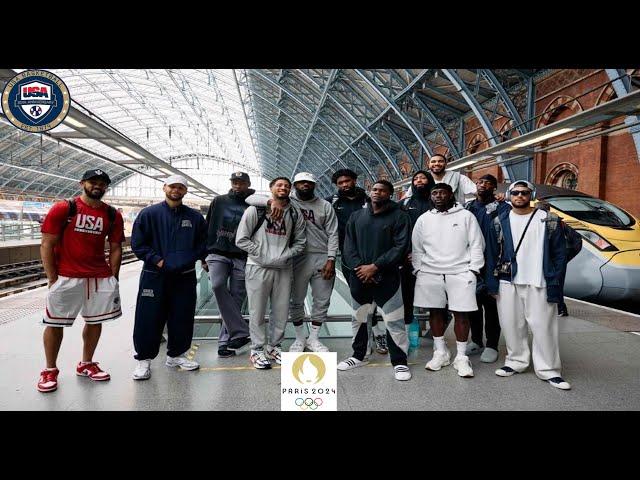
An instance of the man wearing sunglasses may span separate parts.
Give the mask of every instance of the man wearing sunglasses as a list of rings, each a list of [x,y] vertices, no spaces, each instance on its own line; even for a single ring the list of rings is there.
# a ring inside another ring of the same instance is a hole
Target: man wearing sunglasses
[[[508,194],[512,207],[511,211],[502,212],[494,221],[494,228],[487,229],[486,268],[485,279],[489,293],[496,296],[500,325],[504,334],[507,350],[505,365],[494,372],[497,376],[506,377],[523,372],[528,368],[531,356],[528,341],[527,324],[532,331],[533,341],[531,350],[535,372],[540,379],[547,381],[555,388],[569,390],[572,386],[561,377],[561,364],[559,352],[558,327],[555,311],[561,295],[560,278],[566,255],[564,238],[559,228],[548,232],[547,221],[551,214],[531,206],[531,201],[535,199],[535,188],[529,181],[516,181],[509,186]]]

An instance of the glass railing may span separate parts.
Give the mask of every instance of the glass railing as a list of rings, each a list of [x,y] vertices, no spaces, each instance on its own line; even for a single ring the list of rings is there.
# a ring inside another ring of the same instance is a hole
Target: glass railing
[[[221,321],[219,309],[209,281],[208,273],[203,270],[199,261],[196,267],[196,271],[198,279],[194,339],[206,339],[217,338],[219,334]],[[322,327],[320,331],[320,338],[351,338],[352,334],[351,325],[351,309],[349,288],[340,270],[339,258],[336,264],[337,274],[328,314],[328,320]],[[310,288],[305,301],[305,325],[308,324],[312,300]],[[285,338],[295,338],[294,326],[289,322],[286,327]],[[248,321],[248,308],[246,298],[241,311]],[[267,312],[271,309],[267,306]]]
[[[342,274],[341,269],[340,256],[336,262],[336,279],[332,293],[330,307],[328,313],[328,321],[324,323],[320,331],[320,338],[352,338],[351,319],[352,309],[350,291],[346,280]],[[196,270],[198,281],[194,335],[194,339],[216,339],[219,334],[221,323],[220,312],[209,281],[208,273],[203,270],[199,261],[196,266]],[[305,325],[308,325],[312,300],[310,288],[305,301]],[[292,323],[288,322],[285,332],[285,338],[295,338],[295,332]],[[422,309],[416,309],[416,316],[421,322],[423,330],[425,316]],[[241,309],[244,316],[248,321],[248,308],[246,298]],[[267,312],[270,310],[268,305]]]

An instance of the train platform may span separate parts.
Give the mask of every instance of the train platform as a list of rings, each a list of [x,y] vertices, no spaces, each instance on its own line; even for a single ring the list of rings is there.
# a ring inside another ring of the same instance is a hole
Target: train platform
[[[37,377],[44,364],[41,317],[47,288],[40,288],[0,299],[0,410],[29,411],[238,411],[280,411],[280,368],[261,372],[250,365],[247,353],[224,359],[218,358],[216,340],[194,340],[189,354],[201,364],[200,370],[189,373],[165,367],[166,343],[162,343],[160,355],[152,362],[152,377],[145,381],[134,381],[131,376],[135,365],[132,335],[136,296],[141,263],[135,262],[122,267],[120,278],[123,316],[115,321],[104,324],[102,337],[94,359],[113,376],[109,382],[96,382],[75,375],[75,366],[80,359],[82,322],[80,317],[74,326],[66,329],[58,364],[60,371],[58,391],[44,395],[36,390]],[[573,386],[571,391],[561,391],[538,379],[531,368],[523,374],[507,378],[496,377],[494,370],[500,366],[505,354],[504,342],[500,346],[500,359],[494,364],[481,363],[479,356],[470,356],[476,377],[468,379],[459,378],[451,366],[436,372],[425,371],[424,365],[431,358],[433,344],[421,337],[421,347],[409,357],[413,378],[407,382],[395,382],[387,355],[374,354],[369,366],[338,373],[338,410],[343,411],[626,411],[640,410],[640,316],[574,300],[568,299],[569,317],[559,317],[563,375]],[[322,339],[342,359],[350,354],[350,339],[343,337]],[[455,348],[452,327],[446,333],[448,346]],[[294,339],[288,337],[284,344],[285,351]]]

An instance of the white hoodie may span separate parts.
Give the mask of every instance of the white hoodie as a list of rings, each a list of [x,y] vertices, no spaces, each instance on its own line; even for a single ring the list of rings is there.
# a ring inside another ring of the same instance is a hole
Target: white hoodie
[[[419,217],[414,227],[412,235],[412,262],[414,273],[418,271],[439,274],[454,274],[472,271],[479,272],[484,264],[484,254],[485,242],[476,217],[458,204],[443,213],[433,209],[426,212]]]

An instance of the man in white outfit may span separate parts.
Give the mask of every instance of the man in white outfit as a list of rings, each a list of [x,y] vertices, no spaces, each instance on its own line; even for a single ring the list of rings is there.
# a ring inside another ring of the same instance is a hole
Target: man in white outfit
[[[535,187],[527,181],[516,181],[509,186],[508,192],[512,206],[511,211],[504,211],[494,221],[493,228],[488,228],[487,245],[487,266],[485,280],[490,294],[496,295],[499,319],[507,348],[507,354],[504,366],[495,371],[496,375],[506,377],[523,372],[528,368],[532,351],[534,369],[537,376],[557,389],[569,390],[572,386],[561,377],[561,366],[558,337],[558,320],[555,314],[562,292],[560,279],[566,255],[565,240],[556,215],[531,206],[529,202],[535,198]],[[529,349],[527,324],[533,335],[532,349]]]
[[[455,321],[454,329],[457,342],[457,355],[453,364],[460,377],[473,377],[473,370],[466,351],[470,328],[469,313],[477,310],[476,295],[476,278],[484,264],[484,239],[479,225],[474,215],[455,202],[452,186],[445,183],[438,183],[431,189],[431,198],[436,208],[423,213],[417,220],[412,235],[412,265],[417,278],[415,288],[414,305],[430,309],[430,326],[434,341],[434,356],[425,366],[426,370],[437,371],[450,364],[450,353],[445,343],[444,336],[447,306],[454,313]]]

